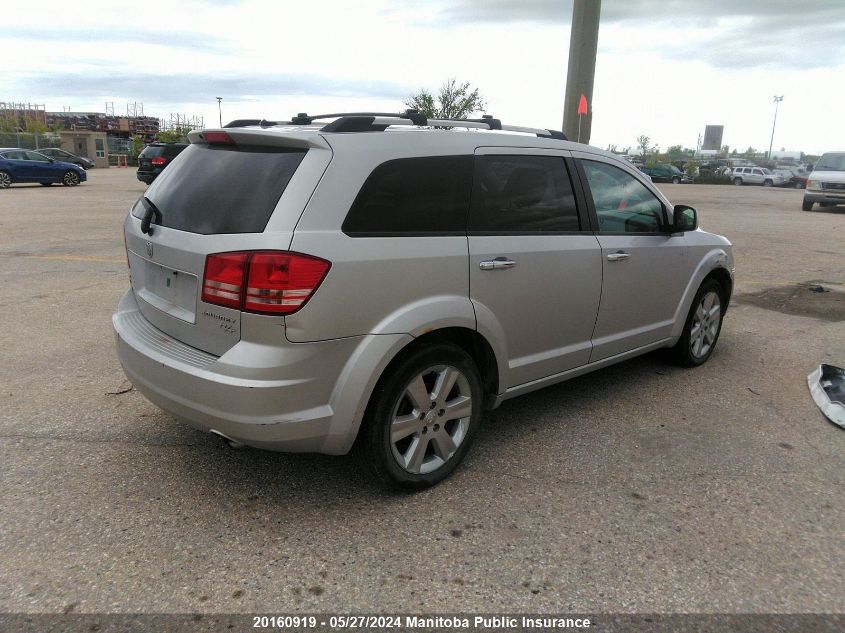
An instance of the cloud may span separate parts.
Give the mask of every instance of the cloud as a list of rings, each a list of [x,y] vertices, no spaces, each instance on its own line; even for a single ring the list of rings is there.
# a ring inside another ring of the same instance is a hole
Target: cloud
[[[0,26],[0,39],[4,39],[48,42],[52,45],[62,42],[67,43],[84,43],[93,46],[100,46],[105,43],[160,45],[172,48],[211,52],[226,52],[232,50],[232,46],[221,38],[204,34],[181,31],[177,33],[160,30],[155,31],[117,26],[100,27],[95,29],[34,27]]]
[[[109,68],[94,72],[80,73],[49,72],[20,75],[13,82],[20,94],[33,95],[33,99],[105,96],[123,99],[170,103],[176,102],[191,103],[212,102],[217,95],[228,95],[227,100],[249,101],[252,97],[301,95],[355,97],[375,97],[389,99],[402,99],[411,91],[407,86],[381,81],[345,79],[315,75],[275,74],[240,74],[235,76],[189,73],[178,75],[165,75],[145,73],[115,74]]]
[[[841,64],[845,56],[845,1],[839,0],[709,0],[697,2],[689,0],[603,0],[601,10],[602,26],[624,30],[629,27],[665,30],[666,35],[657,41],[643,41],[640,48],[666,57],[702,61],[715,67],[756,68],[772,67],[815,68]],[[525,23],[563,26],[571,24],[572,3],[559,0],[458,0],[435,10],[433,21],[439,26],[472,23],[479,24]],[[613,42],[603,41],[600,33],[599,50],[617,50]],[[683,39],[675,34],[682,29],[694,29],[694,34]]]

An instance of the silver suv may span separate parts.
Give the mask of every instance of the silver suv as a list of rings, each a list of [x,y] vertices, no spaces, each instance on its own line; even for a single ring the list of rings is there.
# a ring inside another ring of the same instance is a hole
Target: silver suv
[[[430,486],[447,476],[464,457],[484,413],[503,401],[659,348],[671,348],[682,365],[701,365],[712,355],[732,291],[734,268],[730,242],[698,229],[695,209],[670,203],[639,169],[607,152],[565,140],[560,132],[504,126],[497,119],[430,120],[412,111],[391,115],[300,115],[289,122],[238,121],[223,129],[191,132],[190,143],[132,207],[124,226],[131,285],[113,316],[119,358],[130,381],[151,401],[194,426],[236,443],[273,450],[345,454],[355,445],[378,478],[409,489]]]
[[[733,169],[732,176],[735,185],[751,184],[760,185],[768,187],[775,186],[783,186],[788,179],[782,174],[775,173],[766,168],[756,167],[737,167]]]

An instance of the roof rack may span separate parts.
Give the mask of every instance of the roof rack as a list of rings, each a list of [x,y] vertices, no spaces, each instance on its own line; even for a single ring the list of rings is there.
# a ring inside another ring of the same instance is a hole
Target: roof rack
[[[401,113],[367,112],[355,112],[314,115],[299,113],[288,121],[275,122],[255,119],[243,119],[230,122],[224,128],[260,125],[266,127],[277,125],[310,125],[319,120],[335,119],[319,129],[323,132],[373,132],[384,131],[387,127],[393,125],[447,127],[461,127],[509,131],[533,134],[539,137],[569,140],[562,132],[556,130],[506,125],[491,115],[484,115],[480,118],[467,119],[451,118],[428,118],[417,110],[409,109]]]

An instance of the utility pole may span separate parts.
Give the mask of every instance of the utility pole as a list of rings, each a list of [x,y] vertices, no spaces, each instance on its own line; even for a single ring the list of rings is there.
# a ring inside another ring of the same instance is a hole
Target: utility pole
[[[775,107],[775,111],[772,132],[768,154],[767,156],[768,160],[771,160],[772,152],[772,148],[776,122],[777,118],[778,105],[783,99],[783,95],[779,96],[775,95],[774,98]]]
[[[580,141],[588,145],[591,133],[592,113],[592,98],[595,70],[601,4],[601,0],[574,0],[564,106],[563,133],[571,140],[575,140],[579,134],[579,122],[581,118]],[[582,94],[586,97],[588,108],[587,114],[579,118],[578,111],[579,102]]]
[[[216,97],[216,98],[218,102],[219,120],[219,124],[221,128],[223,127],[222,120],[222,111],[221,107],[222,97]]]

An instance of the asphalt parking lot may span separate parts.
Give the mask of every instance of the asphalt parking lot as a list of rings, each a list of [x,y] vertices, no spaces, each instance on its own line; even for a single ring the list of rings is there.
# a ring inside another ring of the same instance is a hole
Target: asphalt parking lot
[[[705,229],[727,235],[736,247],[737,287],[715,356],[703,367],[684,371],[653,354],[511,401],[489,415],[463,467],[443,485],[419,494],[389,494],[375,487],[352,459],[228,449],[213,437],[177,423],[127,386],[114,352],[110,315],[128,282],[120,225],[129,205],[144,189],[131,169],[94,169],[79,188],[22,186],[0,191],[0,297],[4,326],[0,331],[0,611],[11,612],[523,612],[839,612],[845,602],[845,432],[826,421],[810,398],[805,378],[821,361],[845,366],[845,209],[801,212],[801,191],[754,187],[663,185],[671,200],[696,206]],[[808,286],[821,284],[832,292],[813,293]]]

